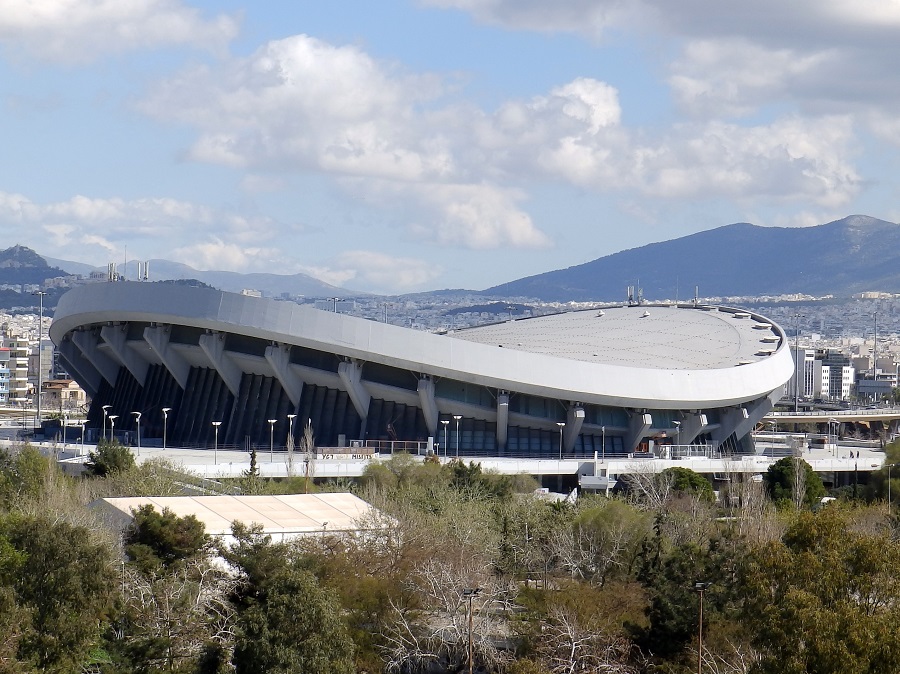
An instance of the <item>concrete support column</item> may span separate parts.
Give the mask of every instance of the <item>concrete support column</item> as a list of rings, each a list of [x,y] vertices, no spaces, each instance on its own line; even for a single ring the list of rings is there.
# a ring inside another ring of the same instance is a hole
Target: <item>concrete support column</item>
[[[106,325],[101,328],[101,336],[120,363],[125,366],[140,385],[144,386],[149,368],[149,362],[141,357],[127,345],[127,324],[119,325]]]
[[[706,414],[699,412],[686,412],[683,416],[678,437],[678,444],[685,445],[692,443],[698,436],[708,431],[709,425]]]
[[[182,390],[186,389],[190,371],[190,365],[170,344],[171,325],[146,327],[144,331],[144,339],[170,373]]]
[[[218,332],[202,334],[199,340],[199,345],[230,391],[236,398],[239,394],[242,375],[240,368],[225,351],[225,334]]]
[[[497,398],[497,408],[496,437],[498,449],[498,454],[504,455],[508,439],[509,405],[509,394],[506,392],[500,392]]]
[[[58,348],[60,355],[64,359],[67,370],[78,374],[82,387],[91,398],[95,398],[99,392],[102,377],[98,370],[85,358],[69,336],[66,336]]]
[[[83,355],[91,364],[111,386],[115,386],[117,379],[120,366],[108,356],[100,351],[98,347],[99,334],[95,331],[75,331],[72,335],[72,339]]]
[[[291,345],[281,344],[274,344],[267,347],[265,353],[265,358],[272,368],[275,375],[291,401],[295,409],[300,405],[304,381],[291,369],[290,356]]]
[[[633,411],[629,415],[629,426],[627,434],[623,439],[626,451],[630,452],[634,452],[643,438],[652,426],[652,417],[649,413]]]
[[[564,449],[566,453],[571,453],[574,449],[577,439],[581,432],[585,417],[585,412],[583,408],[580,404],[573,404],[568,407],[567,412],[566,426],[564,428]]]
[[[367,417],[371,396],[362,383],[361,379],[362,363],[352,360],[339,363],[338,373],[340,378],[350,397],[355,409],[363,421],[363,428],[365,425],[365,421]]]
[[[729,408],[722,413],[719,427],[714,430],[712,434],[713,440],[722,444],[732,433],[739,440],[750,433],[764,416],[774,408],[774,404],[780,399],[781,390],[779,389],[768,396],[750,402],[741,407],[735,407]]]
[[[439,414],[435,399],[435,389],[433,380],[422,376],[419,380],[417,389],[421,407],[428,431],[430,436],[434,437],[437,435],[437,431],[439,420]]]

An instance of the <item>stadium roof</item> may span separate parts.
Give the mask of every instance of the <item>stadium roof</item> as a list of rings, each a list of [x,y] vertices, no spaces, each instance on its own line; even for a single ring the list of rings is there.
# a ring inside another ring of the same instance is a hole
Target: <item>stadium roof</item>
[[[712,307],[637,305],[579,311],[522,319],[456,331],[447,334],[454,338],[521,351],[593,363],[642,368],[709,370],[744,365],[763,360],[773,354],[780,341],[778,333],[771,323],[739,310]]]

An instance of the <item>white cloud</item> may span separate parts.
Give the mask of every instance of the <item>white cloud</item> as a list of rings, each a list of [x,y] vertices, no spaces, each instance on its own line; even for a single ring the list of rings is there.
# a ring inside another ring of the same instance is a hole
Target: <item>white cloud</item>
[[[272,260],[280,255],[277,248],[252,247],[223,240],[217,236],[211,234],[207,240],[176,248],[165,258],[185,264],[199,270],[225,270],[238,272],[267,271],[273,268]]]
[[[665,45],[664,52],[682,50],[670,67],[669,83],[682,110],[706,117],[748,116],[775,105],[793,104],[813,114],[841,114],[871,107],[891,115],[900,101],[900,91],[895,85],[895,64],[900,58],[900,2],[880,0],[749,0],[739,3],[710,3],[706,0],[597,0],[563,0],[553,3],[525,0],[423,0],[424,4],[467,11],[478,20],[508,28],[547,32],[571,32],[597,40],[614,33]]]
[[[529,186],[550,180],[600,193],[615,192],[632,201],[648,196],[668,199],[761,198],[777,203],[795,199],[831,208],[848,202],[859,190],[862,183],[853,165],[854,129],[847,116],[785,117],[754,126],[713,120],[679,124],[665,131],[630,129],[623,125],[618,91],[608,83],[582,76],[529,99],[506,101],[490,112],[450,98],[450,91],[433,76],[411,74],[375,60],[355,46],[336,47],[303,34],[267,43],[252,55],[186,71],[157,86],[140,105],[146,113],[195,126],[199,135],[190,152],[192,159],[253,170],[248,186],[259,183],[255,175],[313,171],[331,175],[355,192],[363,192],[420,240],[479,249],[503,247],[536,248],[552,244],[524,209]],[[714,40],[689,47],[673,81],[684,105],[698,110],[720,107],[736,113],[748,111],[754,96],[776,96],[828,61],[825,56],[804,58],[789,50],[767,51],[749,43],[728,47]],[[747,69],[740,54],[751,53],[762,65],[758,74]],[[710,83],[706,78],[721,63],[724,75]]]
[[[479,21],[511,28],[547,32],[574,32],[595,36],[601,36],[608,28],[630,22],[629,16],[638,9],[642,3],[617,0],[567,0],[548,3],[542,0],[419,0],[424,4],[437,7],[458,9],[471,14]]]
[[[423,289],[443,272],[441,268],[425,260],[415,258],[391,256],[378,252],[358,250],[352,250],[340,254],[327,265],[305,269],[306,273],[331,284],[341,286],[347,284],[357,287],[363,287],[372,292],[400,293]]]
[[[209,19],[203,17],[199,11],[174,0],[0,0],[0,43],[8,52],[24,54],[33,59],[69,64],[89,62],[103,55],[163,46],[186,45],[221,51],[237,34],[238,26],[236,19],[223,14]]]
[[[304,35],[270,42],[247,58],[234,59],[220,69],[195,68],[159,86],[141,105],[144,111],[161,118],[179,120],[197,127],[202,133],[189,154],[193,159],[228,165],[320,170],[347,175],[364,175],[403,180],[416,180],[426,176],[439,177],[447,173],[447,156],[441,149],[441,139],[423,132],[416,104],[429,102],[439,91],[434,79],[426,76],[415,77],[393,72],[353,46],[336,47]]]
[[[795,199],[832,207],[846,203],[861,190],[862,180],[848,159],[852,154],[854,136],[850,119],[843,117],[816,120],[784,119],[769,125],[749,128],[715,121],[698,127],[677,127],[665,142],[637,153],[641,158],[634,163],[640,168],[634,176],[644,193],[667,198],[705,198],[724,196],[740,200],[763,195],[778,200]]]
[[[384,204],[401,203],[409,213],[410,228],[416,238],[441,244],[473,249],[491,249],[506,245],[518,248],[541,248],[551,245],[550,239],[536,227],[528,214],[517,205],[526,197],[522,191],[485,184],[405,183],[385,181],[356,181],[357,188],[364,191],[374,200]]]
[[[269,269],[271,261],[278,253],[277,247],[265,248],[265,244],[274,240],[281,224],[267,218],[220,211],[204,206],[167,198],[148,198],[129,200],[118,198],[101,199],[76,196],[66,201],[44,204],[35,203],[23,195],[0,192],[0,224],[8,225],[38,241],[31,246],[44,255],[97,264],[105,257],[121,257],[127,247],[131,256],[143,259],[164,258],[196,266],[216,262],[224,269]],[[173,250],[170,242],[174,240],[190,242]]]

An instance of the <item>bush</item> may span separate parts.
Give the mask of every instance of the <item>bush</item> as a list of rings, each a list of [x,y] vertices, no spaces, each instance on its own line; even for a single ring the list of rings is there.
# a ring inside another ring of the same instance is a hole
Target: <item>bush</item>
[[[135,460],[129,448],[121,445],[116,440],[110,441],[101,440],[98,444],[96,451],[91,451],[85,465],[92,475],[102,477],[132,470],[135,466]]]

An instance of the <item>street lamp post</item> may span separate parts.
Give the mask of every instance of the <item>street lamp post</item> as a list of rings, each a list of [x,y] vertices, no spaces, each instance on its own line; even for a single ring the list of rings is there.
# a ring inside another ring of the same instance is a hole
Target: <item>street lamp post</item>
[[[108,419],[110,423],[110,441],[114,441],[115,439],[114,429],[115,421],[118,417],[118,415],[109,415]]]
[[[140,456],[141,445],[140,428],[140,421],[142,414],[139,410],[131,413],[135,416],[137,439],[137,456]]]
[[[440,421],[443,426],[444,436],[444,442],[445,456],[449,455],[448,454],[448,430],[449,420],[445,419]]]
[[[81,454],[83,457],[84,453],[84,439],[86,420],[82,420],[80,421],[81,431]]]
[[[327,299],[333,302],[333,313],[336,313],[336,304],[339,299],[341,298],[337,297],[330,297]]]
[[[603,425],[602,427],[601,425],[602,441],[602,455],[601,462],[605,462],[605,425]]]
[[[38,291],[32,294],[39,296],[40,302],[38,333],[38,375],[37,398],[37,425],[40,427],[42,415],[41,411],[42,385],[42,346],[43,324],[43,298],[47,293],[43,291]]]
[[[217,465],[217,458],[218,436],[219,426],[221,425],[222,421],[213,421],[212,424],[214,428],[214,465]]]
[[[829,432],[829,439],[832,445],[832,451],[834,456],[837,457],[838,455],[837,442],[839,438],[839,428],[840,422],[836,419],[830,418],[828,422]],[[832,439],[832,431],[834,428],[834,436]]]
[[[103,414],[103,439],[107,441],[106,428],[106,424],[108,416],[108,411],[113,406],[108,404],[102,406]]]
[[[456,448],[456,458],[459,459],[459,427],[460,421],[462,417],[461,415],[454,415],[453,417],[456,422],[456,436],[455,440]]]
[[[68,424],[69,416],[68,418],[68,413],[63,413],[63,421],[64,421],[62,429],[63,433],[63,452],[67,451],[66,450],[67,439],[66,432]]]
[[[168,414],[172,408],[166,407],[161,409],[163,416],[163,449],[165,452],[167,445],[167,420]]]
[[[563,431],[565,426],[565,422],[556,422],[559,429],[559,460],[561,461],[563,457]]]
[[[680,430],[681,422],[676,420],[673,423],[675,427],[675,444],[676,448],[680,447]]]
[[[695,582],[693,588],[699,595],[699,617],[698,640],[698,674],[701,674],[702,662],[702,656],[703,610],[703,601],[704,593],[711,583],[705,582]]]
[[[274,462],[274,426],[277,420],[275,419],[269,419],[268,422],[270,425],[270,463]]]
[[[473,674],[474,668],[473,628],[473,598],[481,593],[481,588],[465,588],[462,593],[468,602],[468,668],[469,674]]]

